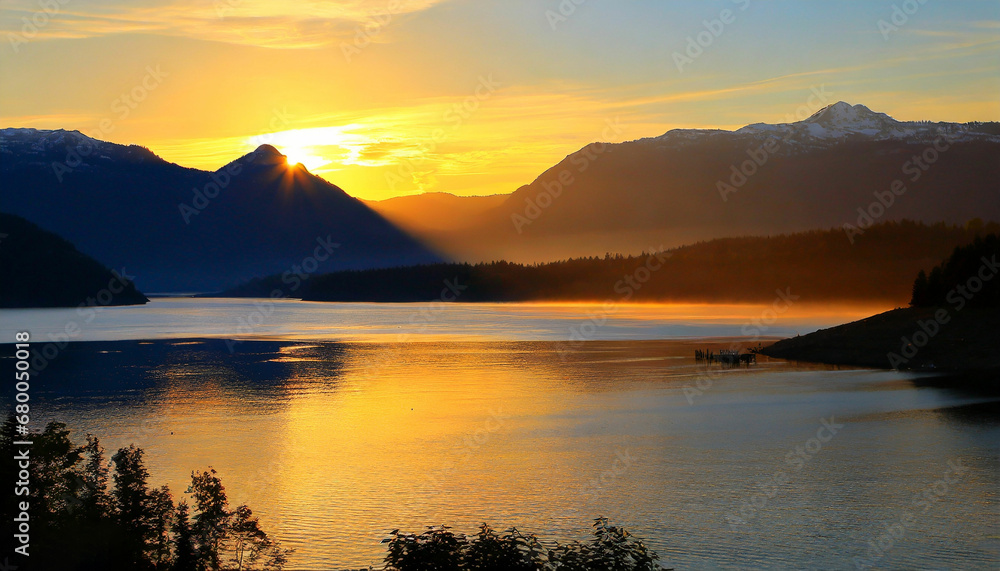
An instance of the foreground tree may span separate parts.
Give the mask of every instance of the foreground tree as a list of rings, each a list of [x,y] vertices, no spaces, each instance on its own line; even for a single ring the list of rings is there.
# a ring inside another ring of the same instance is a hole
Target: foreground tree
[[[174,559],[171,569],[175,571],[197,571],[198,567],[193,535],[189,518],[189,507],[186,501],[182,501],[177,505],[176,515],[172,529],[173,535],[172,543],[174,552]]]
[[[287,561],[290,551],[281,549],[280,545],[269,537],[260,527],[258,518],[254,517],[250,508],[245,505],[241,505],[234,511],[229,536],[229,543],[231,555],[230,562],[235,565],[235,570],[254,569],[257,563],[261,563],[264,569],[281,569]]]
[[[172,561],[172,548],[171,533],[175,517],[175,509],[171,493],[167,485],[151,491],[148,496],[148,517],[150,518],[149,531],[148,551],[149,557],[156,569],[170,569]]]
[[[98,520],[107,514],[111,513],[111,500],[108,493],[109,471],[104,449],[96,436],[88,434],[86,438],[86,445],[81,449],[86,460],[81,477],[83,488],[80,492],[81,508],[84,517],[89,520]]]
[[[221,566],[220,546],[228,530],[230,514],[227,510],[228,503],[224,488],[214,469],[210,468],[209,471],[193,472],[190,490],[194,497],[195,505],[198,512],[194,519],[193,531],[196,539],[199,569],[219,570]]]
[[[148,556],[152,541],[152,524],[154,517],[147,481],[149,475],[143,463],[143,450],[131,444],[128,448],[121,448],[112,458],[115,469],[113,477],[115,486],[112,494],[119,524],[123,530],[130,530],[124,535],[125,541],[123,546],[127,563],[137,570],[153,568],[153,563]]]
[[[261,529],[259,522],[246,505],[229,512],[224,486],[214,470],[193,473],[191,491],[197,508],[192,518],[187,500],[175,507],[169,487],[150,488],[142,449],[133,445],[118,450],[111,458],[111,471],[97,436],[87,435],[85,446],[75,447],[64,424],[51,422],[44,431],[19,434],[13,417],[0,425],[0,466],[13,483],[21,470],[14,459],[19,447],[13,443],[22,440],[32,441],[28,474],[30,496],[7,495],[0,514],[0,547],[6,553],[14,553],[18,500],[31,502],[30,527],[30,569],[69,571],[111,571],[280,570],[286,564],[290,551],[283,549]],[[20,564],[12,557],[12,567]]]
[[[191,489],[198,512],[194,517],[193,534],[196,541],[196,552],[200,570],[234,569],[238,571],[261,569],[270,570],[282,569],[292,550],[281,549],[280,543],[270,538],[260,527],[258,518],[253,517],[251,509],[243,504],[231,512],[228,508],[228,501],[224,487],[215,470],[211,468],[207,471],[193,472]]]

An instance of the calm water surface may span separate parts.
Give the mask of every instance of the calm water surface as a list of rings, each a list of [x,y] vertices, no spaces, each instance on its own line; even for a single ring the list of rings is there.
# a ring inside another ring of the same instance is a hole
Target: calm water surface
[[[33,399],[44,418],[65,421],[79,434],[97,433],[110,451],[133,442],[146,449],[152,484],[167,483],[181,497],[193,469],[217,468],[233,503],[250,503],[266,528],[295,550],[292,569],[333,569],[379,562],[387,530],[445,523],[467,532],[483,521],[533,531],[547,538],[585,539],[589,520],[603,514],[647,539],[669,568],[855,568],[859,557],[885,568],[997,568],[1000,557],[997,493],[1000,482],[1000,423],[977,406],[984,398],[914,385],[912,374],[763,362],[749,369],[722,369],[694,362],[693,349],[730,344],[696,337],[736,335],[766,307],[622,309],[609,316],[598,306],[388,306],[285,303],[234,346],[225,340],[253,304],[213,300],[170,300],[139,308],[110,308],[85,326],[78,337],[93,340],[63,348],[33,384]],[[72,311],[1,311],[3,336],[29,323],[36,341],[75,318]],[[822,312],[805,312],[774,321],[768,334],[810,330],[850,318]],[[591,341],[569,344],[570,328],[595,323]],[[424,309],[436,319],[411,322]],[[898,533],[889,546],[887,528]]]

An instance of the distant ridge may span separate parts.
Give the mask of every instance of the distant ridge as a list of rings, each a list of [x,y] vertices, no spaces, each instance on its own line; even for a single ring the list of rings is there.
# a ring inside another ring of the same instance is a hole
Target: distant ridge
[[[952,141],[985,141],[1000,142],[1000,136],[989,132],[982,132],[971,129],[966,125],[953,123],[907,122],[898,121],[884,113],[875,112],[861,104],[854,105],[841,101],[824,107],[809,117],[798,122],[779,124],[755,124],[739,129],[734,133],[757,135],[780,135],[784,142],[797,146],[822,144],[820,143],[838,144],[849,138],[861,138],[873,141],[890,140],[930,143],[944,134]]]
[[[303,299],[317,301],[413,302],[418,301],[590,301],[773,302],[779,290],[803,303],[830,302],[874,302],[902,306],[908,302],[916,273],[957,246],[967,244],[982,232],[1000,230],[998,223],[963,227],[906,222],[879,224],[869,229],[854,245],[840,238],[840,229],[783,235],[716,239],[662,252],[647,252],[633,256],[611,255],[572,259],[536,265],[514,264],[502,261],[479,264],[438,264],[326,274],[312,278],[299,294]],[[281,276],[271,276],[219,294],[231,297],[262,297],[281,284]]]
[[[7,308],[42,307],[65,307],[145,304],[148,300],[126,276],[113,272],[88,256],[79,252],[72,244],[53,233],[44,230],[21,217],[0,212],[0,266],[3,270],[0,276],[0,307]]]
[[[153,291],[218,291],[267,275],[296,271],[301,283],[317,272],[388,267],[457,260],[474,262],[497,259],[533,263],[619,251],[632,253],[729,236],[775,234],[903,220],[963,224],[975,218],[1000,221],[1000,125],[993,123],[904,122],[862,106],[836,101],[801,121],[779,124],[752,124],[735,131],[675,129],[659,136],[618,143],[594,143],[570,155],[508,196],[458,197],[440,193],[364,203],[300,166],[290,166],[278,149],[268,144],[212,173],[175,165],[136,145],[125,146],[91,139],[73,130],[0,129],[0,171],[6,209],[49,227],[104,264],[135,268],[137,283]],[[302,272],[319,240],[339,244],[336,254],[308,264],[312,271]]]
[[[963,224],[973,219],[1000,220],[1000,124],[900,121],[862,105],[839,101],[823,107],[799,121],[775,124],[755,123],[733,131],[717,129],[675,129],[658,136],[617,143],[594,142],[567,157],[512,193],[500,206],[479,197],[458,197],[453,201],[412,198],[408,210],[397,208],[393,202],[371,204],[388,218],[455,259],[474,261],[500,259],[521,262],[534,262],[613,251],[634,252],[663,244],[668,247],[726,236],[777,234],[884,221],[916,220],[931,223]],[[878,203],[878,195],[888,202],[887,191],[893,200],[888,207]],[[896,180],[906,188],[889,191]]]

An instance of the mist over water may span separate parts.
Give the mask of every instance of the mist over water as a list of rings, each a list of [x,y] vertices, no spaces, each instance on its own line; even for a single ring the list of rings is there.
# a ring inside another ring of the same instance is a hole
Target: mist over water
[[[336,303],[289,300],[222,298],[154,298],[148,305],[89,309],[0,309],[0,339],[12,339],[14,333],[29,324],[34,342],[199,338],[402,342],[437,340],[551,340],[555,341],[750,336],[779,337],[803,334],[892,309],[884,304],[810,304],[806,299],[789,305],[777,298],[774,304],[664,304],[588,303]],[[71,324],[76,326],[72,335],[65,333]]]

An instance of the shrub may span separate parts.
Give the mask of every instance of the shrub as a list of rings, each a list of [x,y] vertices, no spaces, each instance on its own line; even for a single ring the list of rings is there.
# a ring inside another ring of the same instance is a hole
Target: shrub
[[[622,527],[612,526],[607,518],[600,517],[594,520],[594,538],[589,542],[557,543],[547,550],[534,535],[524,535],[513,527],[498,535],[488,524],[482,524],[477,535],[470,539],[463,535],[456,535],[446,526],[429,527],[421,534],[403,533],[397,529],[390,532],[390,537],[383,541],[388,544],[388,551],[384,561],[386,571],[633,571],[657,571],[661,569],[657,562],[658,556]]]

